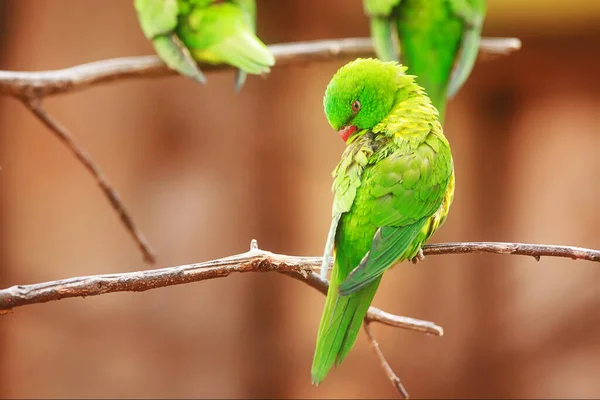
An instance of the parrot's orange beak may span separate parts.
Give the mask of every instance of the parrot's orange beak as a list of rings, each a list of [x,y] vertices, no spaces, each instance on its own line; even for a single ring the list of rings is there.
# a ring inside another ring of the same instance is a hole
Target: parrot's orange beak
[[[352,125],[342,127],[338,132],[340,136],[344,142],[347,142],[348,138],[357,130],[357,127]]]

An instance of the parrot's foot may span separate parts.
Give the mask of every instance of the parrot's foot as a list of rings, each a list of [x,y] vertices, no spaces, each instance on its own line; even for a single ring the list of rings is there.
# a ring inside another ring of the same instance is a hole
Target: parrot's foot
[[[421,262],[424,261],[425,257],[421,248],[419,248],[417,255],[411,260],[413,264],[417,264],[417,262]]]

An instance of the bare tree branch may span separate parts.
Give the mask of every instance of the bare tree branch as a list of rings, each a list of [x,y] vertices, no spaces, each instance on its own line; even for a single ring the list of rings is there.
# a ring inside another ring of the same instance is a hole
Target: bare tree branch
[[[16,307],[74,297],[94,296],[109,293],[129,291],[139,292],[164,287],[224,277],[236,272],[262,272],[275,271],[282,272],[304,281],[324,294],[328,285],[326,280],[316,278],[312,272],[320,267],[321,257],[300,257],[277,254],[258,249],[253,242],[253,247],[248,252],[206,262],[166,268],[123,273],[78,277],[36,284],[14,286],[0,291],[0,310],[6,311]],[[475,253],[510,254],[531,256],[538,260],[542,256],[562,257],[596,262],[600,262],[600,250],[596,250],[567,246],[541,245],[514,243],[484,242],[458,242],[454,243],[431,244],[423,246],[424,255],[464,254]],[[390,320],[391,314],[380,311],[370,314],[369,318],[385,324],[401,327],[412,325],[410,329],[438,335],[442,334],[441,328],[423,324],[416,330],[413,324],[405,322],[397,323]]]
[[[156,55],[149,56],[118,58],[98,61],[58,70],[32,72],[0,71],[0,94],[5,94],[17,97],[42,97],[80,90],[94,85],[123,79],[175,75],[175,71],[170,70]],[[371,38],[345,38],[347,39],[325,40],[277,44],[268,46],[276,60],[276,67],[280,66],[319,61],[329,61],[337,59],[364,56],[370,56],[374,54]],[[482,38],[480,49],[480,53],[491,55],[509,54],[520,49],[522,43],[516,38]],[[232,70],[233,68],[227,65],[212,65],[200,64],[203,71]]]
[[[424,255],[465,254],[485,253],[496,254],[509,254],[530,256],[539,261],[541,257],[556,257],[569,258],[575,260],[585,260],[595,262],[600,262],[600,250],[596,250],[572,246],[552,245],[542,245],[519,243],[491,242],[459,242],[455,243],[447,243],[427,245],[423,246],[423,251]]]
[[[259,272],[278,271],[306,283],[326,295],[330,283],[312,271],[320,267],[321,257],[298,257],[276,254],[259,249],[254,239],[250,251],[241,254],[201,263],[159,269],[118,274],[110,274],[79,277],[30,285],[18,285],[0,291],[0,314],[9,312],[15,307],[57,300],[65,298],[94,296],[109,293],[128,291],[139,292],[157,288],[224,277],[235,272]],[[371,306],[366,320],[372,322],[415,331],[437,336],[443,336],[443,329],[431,322],[393,315]]]
[[[39,98],[32,98],[24,100],[24,103],[39,120],[56,134],[56,135],[69,149],[91,174],[97,182],[115,210],[128,231],[134,239],[141,251],[146,261],[152,264],[155,262],[155,255],[151,247],[143,234],[136,225],[128,211],[125,208],[117,192],[86,150],[79,144],[69,131],[51,116],[47,112],[43,107]]]
[[[368,338],[373,350],[377,357],[386,375],[396,389],[400,393],[401,398],[408,399],[409,395],[407,391],[403,385],[400,379],[394,371],[386,359],[381,349],[380,350],[379,344],[373,335],[370,328],[370,322],[366,320],[363,324],[364,330]]]

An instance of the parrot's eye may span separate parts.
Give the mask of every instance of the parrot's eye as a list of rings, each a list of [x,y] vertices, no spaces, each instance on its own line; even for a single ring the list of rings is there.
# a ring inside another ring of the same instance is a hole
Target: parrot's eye
[[[361,105],[359,101],[357,100],[356,100],[351,103],[352,112],[355,114],[359,112],[360,111]]]

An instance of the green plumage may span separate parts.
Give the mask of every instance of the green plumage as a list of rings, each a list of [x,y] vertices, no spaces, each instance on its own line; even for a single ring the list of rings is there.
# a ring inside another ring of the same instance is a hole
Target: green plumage
[[[255,35],[256,6],[254,0],[133,0],[142,30],[147,38],[151,40],[157,53],[168,66],[182,74],[202,83],[206,80],[196,63],[198,61],[213,64],[227,63],[239,69],[236,79],[236,90],[240,89],[244,82],[247,73],[254,74],[268,73],[275,62],[274,58],[267,47]]]
[[[417,76],[417,82],[424,87],[441,116],[439,120],[443,121],[447,99],[457,93],[468,77],[474,65],[479,48],[482,27],[486,11],[486,0],[364,0],[364,8],[371,21],[371,32],[377,56],[384,61],[400,61],[407,66],[410,73]],[[401,49],[398,53],[398,43]]]
[[[340,132],[349,126],[358,128],[347,140],[347,146],[340,162],[334,171],[334,192],[333,217],[323,267],[327,267],[331,249],[335,248],[335,260],[329,289],[319,328],[312,369],[312,382],[319,385],[334,364],[339,364],[353,347],[364,318],[384,272],[398,262],[414,258],[423,244],[444,221],[453,198],[454,188],[453,164],[449,144],[443,134],[437,111],[421,87],[415,83],[414,76],[405,74],[406,68],[396,63],[370,59],[358,59],[339,69],[328,85],[324,99],[324,106],[329,124]]]

